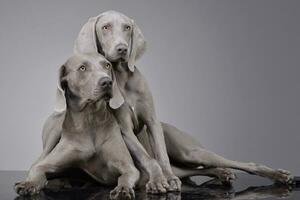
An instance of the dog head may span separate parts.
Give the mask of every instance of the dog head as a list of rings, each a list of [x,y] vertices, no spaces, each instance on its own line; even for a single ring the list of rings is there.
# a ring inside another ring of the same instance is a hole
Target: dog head
[[[98,54],[78,54],[71,57],[60,67],[59,72],[59,81],[57,91],[56,112],[64,112],[69,106],[78,111],[82,110],[86,105],[99,101],[109,101],[109,104],[112,108],[117,107],[124,102],[124,100],[118,87],[112,70],[112,66],[110,62],[102,56]]]
[[[146,43],[143,35],[141,31],[134,21],[130,18],[123,14],[115,11],[107,11],[95,17],[90,18],[86,24],[82,28],[75,42],[74,53],[99,53],[106,57],[109,61],[114,62],[127,62],[130,70],[134,72],[134,65],[136,60],[143,55],[146,47]]]

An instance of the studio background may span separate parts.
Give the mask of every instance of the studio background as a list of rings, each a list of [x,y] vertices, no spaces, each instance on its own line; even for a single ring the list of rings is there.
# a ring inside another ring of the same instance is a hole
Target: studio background
[[[114,9],[132,17],[142,30],[148,43],[148,48],[144,56],[138,61],[137,65],[147,79],[154,97],[158,116],[163,121],[168,122],[193,135],[207,148],[231,159],[263,163],[276,168],[284,168],[300,175],[299,143],[300,105],[300,55],[300,29],[299,25],[300,13],[300,1],[286,0],[251,0],[246,1],[230,0],[190,0],[186,1],[178,0],[149,1],[145,0],[91,0],[87,1],[75,0],[55,0],[49,1],[29,0],[25,1],[9,0],[1,0],[0,5],[0,92],[1,103],[0,108],[0,170],[27,170],[42,151],[41,131],[43,124],[54,108],[58,69],[72,53],[73,43],[79,31],[88,18],[107,10]]]

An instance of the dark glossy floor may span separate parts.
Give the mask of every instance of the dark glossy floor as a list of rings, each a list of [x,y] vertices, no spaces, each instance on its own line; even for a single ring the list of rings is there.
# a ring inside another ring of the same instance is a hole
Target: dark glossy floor
[[[300,186],[299,182],[293,187],[274,185],[268,180],[258,177],[245,174],[238,174],[238,178],[234,183],[232,188],[218,185],[216,182],[206,182],[210,179],[203,177],[194,177],[190,180],[187,180],[183,185],[183,190],[181,194],[169,194],[160,196],[156,195],[147,195],[142,191],[136,191],[136,199],[159,200],[191,200],[195,199],[216,200],[228,200],[232,199],[236,200],[245,199],[277,199],[281,198],[286,199],[300,199]],[[94,200],[109,199],[109,192],[112,188],[93,185],[83,187],[78,185],[71,189],[65,189],[58,191],[48,190],[33,198],[29,198],[17,197],[16,193],[13,190],[14,183],[24,179],[26,173],[21,171],[0,171],[0,200],[10,200],[14,199],[23,200],[27,199],[42,200],[48,200],[52,199],[63,200]]]

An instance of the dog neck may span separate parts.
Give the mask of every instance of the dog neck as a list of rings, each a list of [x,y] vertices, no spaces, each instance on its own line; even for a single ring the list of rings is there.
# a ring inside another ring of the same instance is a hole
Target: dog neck
[[[107,124],[108,121],[112,120],[112,115],[106,102],[104,100],[92,103],[87,103],[83,109],[79,111],[78,110],[71,107],[68,107],[66,112],[65,119],[63,124],[63,128],[66,130],[73,132],[77,132],[79,133],[84,132],[88,130],[98,130],[103,124]]]

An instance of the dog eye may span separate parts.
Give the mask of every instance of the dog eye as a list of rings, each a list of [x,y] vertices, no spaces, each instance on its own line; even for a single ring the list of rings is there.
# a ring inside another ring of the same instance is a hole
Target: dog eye
[[[107,70],[110,69],[111,66],[108,62],[107,64],[106,62],[105,67]]]
[[[108,29],[110,25],[105,25],[101,28],[104,30],[108,30]]]
[[[132,28],[130,26],[126,25],[125,28],[125,30],[130,30]]]
[[[83,65],[79,67],[80,72],[81,71],[85,71],[86,69],[87,68]]]

